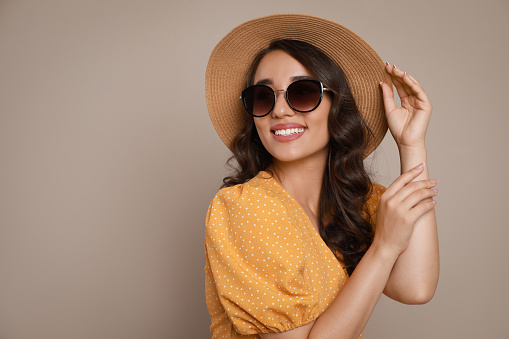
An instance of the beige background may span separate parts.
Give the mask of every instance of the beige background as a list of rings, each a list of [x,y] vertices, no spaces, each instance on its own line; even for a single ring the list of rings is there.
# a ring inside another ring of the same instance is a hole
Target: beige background
[[[509,338],[508,306],[508,191],[509,5],[508,0],[470,1],[292,1],[288,0],[268,1],[110,1],[21,1],[0,1],[0,339],[53,339],[208,338],[209,319],[204,300],[203,222],[208,203],[220,185],[228,152],[215,133],[209,119],[204,98],[204,74],[208,56],[215,45],[233,26],[262,15],[284,12],[310,13],[341,22],[361,35],[387,60],[410,72],[424,84],[435,107],[428,134],[429,165],[432,176],[440,178],[437,212],[439,221],[442,270],[436,297],[426,306],[405,306],[382,297],[366,329],[365,338]],[[370,166],[380,174],[375,179],[387,186],[400,172],[395,144],[388,135]]]

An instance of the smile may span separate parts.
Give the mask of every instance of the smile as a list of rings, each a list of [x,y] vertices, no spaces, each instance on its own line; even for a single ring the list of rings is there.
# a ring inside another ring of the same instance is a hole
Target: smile
[[[275,135],[280,136],[287,136],[304,132],[304,128],[289,128],[291,129],[287,129],[275,130],[274,133]]]

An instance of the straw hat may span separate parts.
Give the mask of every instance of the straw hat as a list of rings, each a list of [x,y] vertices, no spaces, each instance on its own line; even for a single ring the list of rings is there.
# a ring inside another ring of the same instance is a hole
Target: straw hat
[[[384,62],[367,42],[351,30],[336,22],[315,16],[302,14],[275,14],[248,21],[236,27],[219,42],[212,52],[207,66],[205,79],[206,99],[210,118],[219,136],[227,147],[231,149],[231,143],[242,127],[247,116],[239,98],[245,84],[246,73],[254,58],[260,50],[267,48],[272,41],[280,39],[291,39],[305,41],[319,48],[342,68],[360,111],[374,135],[369,142],[365,156],[369,155],[380,143],[386,134],[388,127],[384,111],[382,93],[379,85],[381,81],[391,84],[390,76],[386,73]]]

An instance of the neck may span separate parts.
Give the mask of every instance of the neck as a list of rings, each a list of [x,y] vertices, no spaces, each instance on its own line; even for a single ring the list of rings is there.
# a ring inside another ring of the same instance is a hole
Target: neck
[[[318,211],[318,207],[325,166],[327,162],[328,152],[326,148],[325,151],[310,158],[304,159],[294,162],[284,162],[274,159],[274,165],[270,168],[274,174],[275,179],[303,208],[307,209],[316,215]]]

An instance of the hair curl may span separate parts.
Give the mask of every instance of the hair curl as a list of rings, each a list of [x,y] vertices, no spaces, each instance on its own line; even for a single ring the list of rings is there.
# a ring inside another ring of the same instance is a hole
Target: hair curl
[[[372,188],[372,184],[363,162],[368,136],[371,132],[359,111],[345,77],[341,68],[324,53],[313,45],[302,41],[285,39],[272,42],[269,47],[259,52],[252,64],[247,75],[246,87],[253,84],[255,72],[262,58],[270,52],[276,50],[284,51],[301,63],[315,78],[333,90],[331,109],[328,118],[328,128],[330,136],[328,160],[324,171],[319,201],[318,222],[319,233],[328,246],[345,265],[350,276],[373,241],[373,231],[366,202]],[[266,170],[273,162],[271,154],[264,147],[258,135],[253,118],[246,115],[245,125],[232,143],[232,157],[227,161],[235,173],[223,179],[223,187],[244,183],[256,176],[261,170]]]

